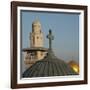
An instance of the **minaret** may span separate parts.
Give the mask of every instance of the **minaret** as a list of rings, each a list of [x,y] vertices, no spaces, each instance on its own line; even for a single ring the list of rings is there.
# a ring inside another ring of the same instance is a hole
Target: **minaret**
[[[29,36],[30,43],[30,47],[28,48],[24,48],[23,50],[25,53],[25,64],[30,67],[31,66],[37,61],[38,61],[44,58],[47,52],[47,48],[44,48],[43,44],[44,40],[43,38],[43,34],[41,30],[41,24],[37,18],[32,24],[32,32],[30,32],[30,38]]]
[[[35,20],[32,24],[32,32],[30,34],[30,47],[43,47],[43,33],[41,31],[41,22],[40,24],[39,20]]]

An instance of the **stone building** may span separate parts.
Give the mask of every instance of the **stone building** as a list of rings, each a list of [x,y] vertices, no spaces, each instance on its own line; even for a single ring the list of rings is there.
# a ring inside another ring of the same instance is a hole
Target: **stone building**
[[[35,20],[32,24],[32,32],[30,32],[30,38],[29,36],[30,44],[30,48],[24,48],[23,50],[25,55],[23,56],[25,56],[25,60],[24,60],[26,65],[28,66],[32,66],[36,61],[43,59],[47,52],[47,49],[43,47],[44,41],[43,32],[42,34],[41,28],[41,24],[39,20]]]

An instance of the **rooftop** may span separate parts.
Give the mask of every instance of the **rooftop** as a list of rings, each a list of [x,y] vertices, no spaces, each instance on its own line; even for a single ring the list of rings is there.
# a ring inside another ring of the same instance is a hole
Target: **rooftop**
[[[22,76],[25,77],[41,77],[54,76],[58,76],[73,75],[77,75],[77,74],[67,63],[62,60],[57,58],[54,53],[52,49],[52,40],[55,38],[53,38],[51,30],[50,29],[48,36],[47,37],[49,40],[49,49],[48,49],[46,57],[43,58],[45,59],[43,59],[39,61],[38,61],[25,71]]]

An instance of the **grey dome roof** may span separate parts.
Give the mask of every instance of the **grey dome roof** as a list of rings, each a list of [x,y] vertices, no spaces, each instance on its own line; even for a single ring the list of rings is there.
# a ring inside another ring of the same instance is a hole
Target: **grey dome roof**
[[[72,69],[71,67],[70,69],[70,66],[62,60],[57,58],[51,50],[49,50],[48,53],[48,55],[43,59],[39,61],[38,61],[24,72],[23,75],[23,77],[40,77],[55,76],[59,76],[72,75],[76,75],[76,74]]]

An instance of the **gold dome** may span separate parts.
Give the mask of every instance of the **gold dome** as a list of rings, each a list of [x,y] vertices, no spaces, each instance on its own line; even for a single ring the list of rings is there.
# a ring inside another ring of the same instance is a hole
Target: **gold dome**
[[[71,68],[78,74],[79,74],[80,69],[79,71],[79,66],[75,61],[71,61],[68,63]]]

